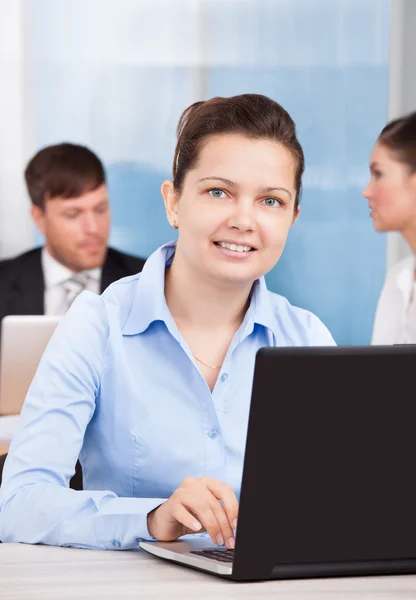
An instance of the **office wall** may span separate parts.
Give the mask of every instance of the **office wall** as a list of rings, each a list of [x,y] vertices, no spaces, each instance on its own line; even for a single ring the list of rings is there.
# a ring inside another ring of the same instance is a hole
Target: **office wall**
[[[24,185],[22,169],[32,150],[30,135],[30,99],[26,92],[25,83],[24,16],[24,0],[0,0],[0,258],[10,256],[29,248],[33,245],[35,237],[32,223],[29,214],[29,206]]]
[[[27,4],[29,89],[34,99],[34,137],[36,147],[65,140],[87,143],[104,159],[108,171],[114,219],[112,243],[125,250],[146,256],[174,234],[166,223],[159,190],[162,180],[170,174],[176,122],[183,108],[197,99],[246,92],[266,93],[281,103],[295,118],[307,161],[301,217],[294,226],[284,256],[268,278],[271,289],[287,296],[292,302],[316,312],[330,328],[338,343],[361,344],[369,342],[375,305],[384,277],[386,258],[386,238],[373,232],[366,201],[360,196],[368,176],[367,163],[372,144],[387,118],[387,99],[389,0],[164,0],[88,0],[40,0]]]

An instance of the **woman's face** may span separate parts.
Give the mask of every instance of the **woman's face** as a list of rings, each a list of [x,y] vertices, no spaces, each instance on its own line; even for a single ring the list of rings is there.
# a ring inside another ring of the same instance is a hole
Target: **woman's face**
[[[209,137],[202,147],[196,167],[187,173],[180,196],[174,193],[172,182],[165,182],[162,187],[168,218],[171,224],[176,220],[179,228],[177,256],[196,272],[219,282],[249,284],[272,269],[281,256],[290,228],[297,216],[294,210],[296,193],[295,186],[295,164],[291,153],[284,147],[273,141],[251,139],[239,134],[223,134]]]
[[[369,183],[363,191],[363,196],[369,201],[370,215],[373,220],[375,229],[380,232],[397,231],[404,233],[411,228],[416,228],[416,174],[412,174],[408,166],[396,159],[394,154],[386,147],[377,142],[372,152],[370,160],[370,166],[371,178]]]

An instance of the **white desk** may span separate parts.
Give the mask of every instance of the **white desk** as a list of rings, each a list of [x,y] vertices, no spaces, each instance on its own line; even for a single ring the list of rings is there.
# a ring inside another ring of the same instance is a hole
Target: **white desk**
[[[416,576],[326,579],[289,581],[271,581],[255,583],[237,583],[222,580],[218,578],[159,560],[140,551],[97,551],[16,544],[0,544],[0,600],[28,600],[85,599],[94,600],[123,598],[136,599],[168,600],[172,599],[223,600],[350,600],[395,600],[416,598]]]

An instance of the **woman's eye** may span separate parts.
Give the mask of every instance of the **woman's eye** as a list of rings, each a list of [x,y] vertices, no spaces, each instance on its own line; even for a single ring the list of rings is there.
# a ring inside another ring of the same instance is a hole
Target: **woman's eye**
[[[220,189],[216,188],[215,188],[208,190],[208,191],[212,197],[217,198],[222,198],[226,197],[226,195],[224,191]]]
[[[280,206],[281,202],[276,198],[270,197],[262,200],[263,203],[267,206],[273,207],[279,204]]]
[[[381,171],[375,170],[373,171],[373,175],[375,179],[379,179],[380,178],[382,174]]]

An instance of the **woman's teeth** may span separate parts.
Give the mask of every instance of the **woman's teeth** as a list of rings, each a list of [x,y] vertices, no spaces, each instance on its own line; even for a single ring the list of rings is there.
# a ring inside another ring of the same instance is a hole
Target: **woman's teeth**
[[[216,242],[217,244],[218,245],[224,248],[232,251],[241,252],[248,252],[252,250],[251,246],[232,244],[233,243],[220,242]]]

